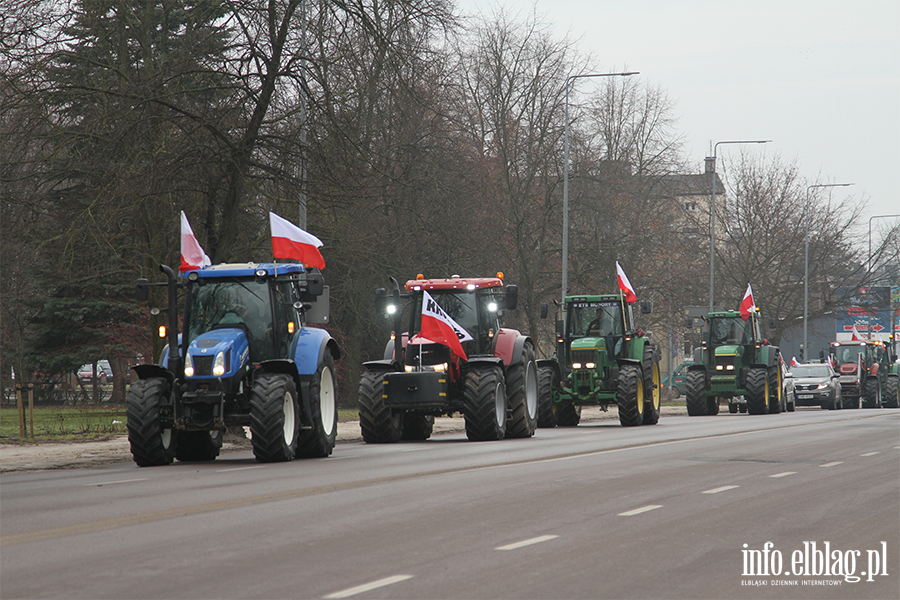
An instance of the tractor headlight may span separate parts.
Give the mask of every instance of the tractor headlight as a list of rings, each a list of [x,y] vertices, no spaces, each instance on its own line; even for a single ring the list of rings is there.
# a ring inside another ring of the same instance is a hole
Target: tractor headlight
[[[580,369],[582,368],[582,364],[579,362],[573,362],[572,364],[572,368],[575,369]]]
[[[190,353],[186,353],[184,373],[186,377],[194,377],[194,369]]]
[[[214,363],[212,372],[213,376],[219,377],[225,374],[225,356],[224,352],[219,352],[216,356]]]
[[[587,362],[584,366],[588,369],[594,369],[596,366],[596,364],[592,362]]]
[[[724,366],[722,365],[716,365],[716,370],[719,371],[720,371],[724,369]]]
[[[730,365],[726,365],[726,370],[731,371],[735,370],[734,369],[734,365],[728,364]]]

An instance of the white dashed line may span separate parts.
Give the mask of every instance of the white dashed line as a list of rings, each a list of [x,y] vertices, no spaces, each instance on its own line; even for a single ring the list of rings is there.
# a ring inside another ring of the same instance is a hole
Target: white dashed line
[[[264,465],[253,465],[255,466],[239,467],[220,469],[216,471],[222,473],[225,472],[229,472],[246,470],[264,468]]]
[[[629,511],[617,514],[619,516],[633,516],[639,514],[657,509],[662,507],[662,505],[650,505],[643,507],[639,508]]]
[[[875,455],[880,454],[880,452],[878,451],[874,451],[872,452],[866,453],[859,455],[862,457],[874,456]]]
[[[558,538],[558,535],[545,535],[537,537],[495,548],[495,550],[513,550],[539,543]]]
[[[404,581],[412,578],[412,575],[396,575],[351,588],[324,596],[325,600],[340,599],[347,598],[359,594],[390,585]]]
[[[708,490],[701,493],[708,494],[714,494],[738,488],[740,486],[734,485],[726,486]]]
[[[787,471],[789,472],[784,472],[776,474],[771,475],[768,477],[773,478],[779,478],[789,476],[795,474],[797,474],[797,472]]]
[[[825,468],[832,467],[838,465],[843,464],[843,461],[835,461],[837,462],[832,462],[820,465],[818,466],[821,468]]]
[[[150,478],[138,478],[134,479],[122,480],[101,482],[88,484],[84,484],[85,487],[90,487],[110,485],[117,484],[144,481],[148,480]]]

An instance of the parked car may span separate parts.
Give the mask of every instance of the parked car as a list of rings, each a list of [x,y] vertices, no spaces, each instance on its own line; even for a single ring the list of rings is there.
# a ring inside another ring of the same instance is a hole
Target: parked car
[[[795,410],[794,385],[793,377],[787,365],[782,361],[781,367],[782,371],[782,396],[786,404],[786,410],[789,412],[794,412]]]
[[[833,410],[841,408],[842,397],[839,376],[828,363],[800,363],[791,367],[791,379],[793,383],[793,393],[794,401],[797,406],[819,406],[823,409]]]
[[[671,387],[675,389],[676,393],[676,397],[678,397],[685,393],[686,385],[685,379],[688,367],[694,364],[692,361],[685,361],[680,364],[673,373],[671,377],[672,381],[671,386],[669,383],[669,377],[664,378],[662,384],[663,389]]]
[[[113,373],[110,364],[108,360],[99,360],[97,363],[97,374],[99,383],[104,384],[112,381]],[[79,381],[82,383],[91,383],[93,379],[93,365],[89,363],[81,366],[77,373]]]

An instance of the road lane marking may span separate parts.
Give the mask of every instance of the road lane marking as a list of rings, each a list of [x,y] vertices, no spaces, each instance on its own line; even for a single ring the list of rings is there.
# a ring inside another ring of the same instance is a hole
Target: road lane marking
[[[872,451],[874,452],[870,452],[859,455],[862,457],[867,457],[876,455],[881,453],[878,451]]]
[[[414,575],[398,575],[378,580],[365,584],[350,588],[324,596],[325,600],[336,600],[346,598],[407,580],[412,578]]]
[[[733,489],[740,487],[736,485],[731,485],[729,486],[724,486],[702,492],[702,493],[707,494],[715,494]]]
[[[642,507],[618,514],[618,516],[634,516],[639,514],[657,509],[662,507],[662,505],[647,505],[649,506]]]
[[[94,483],[87,484],[83,484],[84,487],[89,487],[109,485],[134,482],[145,481],[150,478],[137,478],[135,479],[119,480]]]
[[[220,469],[216,472],[224,473],[238,471],[254,469],[264,468],[264,465],[255,465],[253,466],[239,467]]]
[[[825,468],[832,467],[838,465],[843,464],[843,461],[837,461],[828,463],[824,464],[818,466],[821,468]]]
[[[558,535],[545,535],[513,543],[495,548],[495,550],[513,550],[531,545],[558,538]]]
[[[784,472],[776,474],[771,475],[768,477],[773,478],[779,478],[792,475],[797,473],[798,472],[788,471],[789,472]]]

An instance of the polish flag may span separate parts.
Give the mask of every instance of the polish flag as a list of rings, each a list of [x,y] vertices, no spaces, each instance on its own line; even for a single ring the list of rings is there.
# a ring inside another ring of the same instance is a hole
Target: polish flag
[[[319,239],[289,222],[289,221],[269,212],[272,240],[273,254],[275,258],[288,259],[295,259],[311,267],[321,269],[325,268],[325,261],[318,249],[323,245]]]
[[[756,309],[755,301],[754,301],[750,284],[748,284],[748,287],[742,300],[740,307],[740,315],[745,322]]]
[[[421,322],[420,336],[434,342],[448,346],[452,352],[466,361],[467,357],[461,346],[461,342],[472,340],[472,336],[461,326],[454,321],[438,304],[427,291],[423,291]]]
[[[851,341],[862,341],[861,335],[858,331],[855,322],[852,328],[852,337]]]
[[[794,366],[798,364],[798,363],[795,357],[792,357],[790,365],[793,367]]]
[[[636,302],[636,294],[623,270],[616,260],[616,265],[618,284],[619,289],[625,294],[625,301],[628,303],[632,303]]]
[[[211,265],[211,261],[205,253],[199,243],[194,234],[184,211],[181,211],[181,263],[179,269],[181,273],[191,270],[199,269]]]

